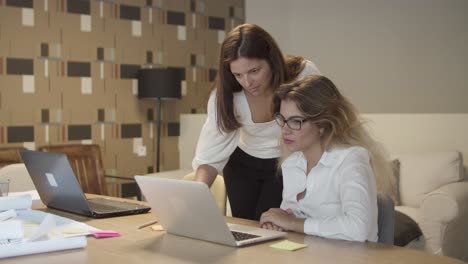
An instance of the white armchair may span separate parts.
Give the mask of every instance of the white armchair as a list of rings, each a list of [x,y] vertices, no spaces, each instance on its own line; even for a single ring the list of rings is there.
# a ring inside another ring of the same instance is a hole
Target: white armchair
[[[398,155],[400,163],[399,186],[399,195],[401,204],[396,207],[396,209],[412,218],[419,226],[423,234],[421,238],[412,242],[408,246],[414,248],[421,249],[434,254],[449,256],[467,261],[468,257],[468,182],[465,178],[462,155],[456,151],[439,152]]]

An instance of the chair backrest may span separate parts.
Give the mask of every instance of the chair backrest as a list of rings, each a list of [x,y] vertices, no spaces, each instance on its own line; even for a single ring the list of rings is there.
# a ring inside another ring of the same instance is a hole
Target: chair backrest
[[[17,164],[12,164],[4,166],[5,167],[0,168],[0,180],[9,180],[9,192],[20,192],[34,190],[36,189],[28,172],[24,164],[25,163],[15,163]]]
[[[395,212],[394,203],[392,199],[388,195],[384,194],[378,194],[377,198],[378,210],[378,242],[393,245],[394,241],[394,232]]]
[[[71,145],[59,145],[43,146],[38,149],[42,151],[60,153],[66,154],[73,170],[84,192],[87,193],[107,195],[107,192],[105,178],[105,174],[99,145],[94,144],[90,145],[73,144]]]
[[[224,179],[221,175],[217,175],[217,176],[210,189],[216,201],[216,203],[218,207],[223,215],[226,215],[226,199],[227,201],[226,191],[224,183]],[[191,172],[183,177],[184,180],[194,180],[195,176],[195,172]]]
[[[21,163],[23,162],[19,153],[20,150],[24,150],[26,148],[22,147],[4,147],[0,148],[0,168],[7,165],[12,164]]]

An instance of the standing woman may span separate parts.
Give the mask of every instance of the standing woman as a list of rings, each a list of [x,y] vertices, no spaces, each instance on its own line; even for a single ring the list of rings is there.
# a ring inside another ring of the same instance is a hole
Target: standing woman
[[[210,95],[207,108],[208,116],[202,129],[192,165],[196,173],[196,180],[204,182],[210,187],[218,174],[223,174],[227,192],[231,207],[232,215],[236,217],[258,220],[261,214],[269,209],[280,205],[282,197],[282,180],[277,171],[277,159],[280,155],[279,142],[281,131],[274,121],[271,106],[274,91],[283,83],[311,74],[320,74],[315,65],[311,62],[298,57],[284,57],[273,38],[261,27],[251,24],[244,24],[238,26],[228,33],[221,47],[219,69],[214,91]]]

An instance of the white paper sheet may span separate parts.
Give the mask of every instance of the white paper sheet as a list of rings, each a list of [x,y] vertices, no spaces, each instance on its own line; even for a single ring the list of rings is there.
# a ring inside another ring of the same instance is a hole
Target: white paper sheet
[[[37,190],[29,190],[31,191],[14,192],[10,192],[9,191],[8,196],[17,196],[26,195],[30,195],[32,199],[32,205],[38,205],[42,204],[42,202],[38,193]]]
[[[2,224],[10,226],[6,228],[18,230],[21,229],[22,235],[15,234],[12,238],[10,233],[8,239],[0,240],[0,259],[9,257],[55,251],[85,247],[87,243],[86,236],[92,232],[100,230],[89,225],[66,218],[36,210],[23,209],[15,211],[16,217],[0,222],[0,228]],[[4,214],[9,214],[10,211],[5,211]],[[0,234],[5,234],[0,229]]]
[[[18,217],[16,218],[26,223],[25,228],[25,237],[31,237],[36,230],[39,226],[39,224],[44,222],[47,218],[49,218],[44,226],[50,227],[48,231],[49,238],[58,238],[75,236],[80,235],[86,235],[90,234],[90,231],[98,231],[99,229],[95,228],[84,223],[79,222],[63,217],[51,214],[46,213],[41,211],[31,210],[27,210],[23,211],[17,211]],[[55,224],[55,226],[48,224],[53,220],[49,219],[52,217]]]
[[[60,239],[54,239],[22,243],[14,243],[6,245],[0,245],[0,258],[5,258],[9,257],[26,255],[39,253],[56,251],[86,247],[87,241],[85,236],[81,236],[77,237]]]
[[[41,238],[46,239],[48,239],[48,236],[49,232],[50,232],[56,228],[56,222],[54,218],[54,215],[50,214],[47,214],[45,218],[36,229],[32,233],[25,236],[25,238],[24,242],[30,242],[40,240]]]
[[[6,221],[0,222],[0,243],[7,240],[21,239],[24,235],[23,231],[22,222],[17,220],[14,220],[10,221]]]
[[[0,222],[3,221],[16,217],[17,215],[15,211],[16,210],[11,209],[6,211],[0,212]]]
[[[32,204],[32,199],[30,195],[20,195],[18,196],[8,196],[0,197],[0,212],[2,211],[6,211],[12,209],[18,210],[25,209],[30,209]]]

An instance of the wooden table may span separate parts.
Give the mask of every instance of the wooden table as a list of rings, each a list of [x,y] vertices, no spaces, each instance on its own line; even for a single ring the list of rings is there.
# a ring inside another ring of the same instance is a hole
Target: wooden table
[[[67,264],[82,263],[98,263],[113,264],[124,263],[129,264],[170,263],[277,263],[285,264],[290,263],[409,263],[422,263],[426,264],[437,263],[465,263],[455,259],[428,254],[424,252],[411,249],[375,243],[364,243],[327,239],[294,233],[289,233],[287,238],[291,241],[308,244],[307,248],[293,252],[274,249],[268,246],[281,240],[277,240],[241,248],[234,248],[222,245],[176,236],[160,231],[152,231],[149,227],[138,230],[136,226],[155,219],[153,213],[104,219],[91,219],[49,209],[42,210],[81,221],[98,228],[117,231],[121,233],[121,237],[104,239],[88,238],[87,248],[18,257],[0,260],[1,264],[21,263],[34,264],[63,263]],[[252,225],[257,225],[257,222],[241,219],[226,217],[228,222]]]

